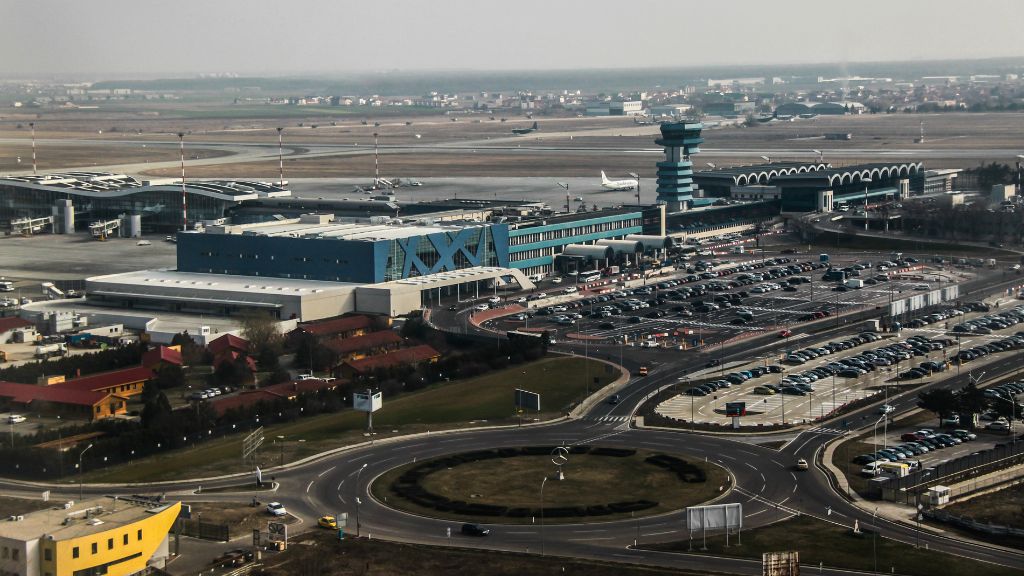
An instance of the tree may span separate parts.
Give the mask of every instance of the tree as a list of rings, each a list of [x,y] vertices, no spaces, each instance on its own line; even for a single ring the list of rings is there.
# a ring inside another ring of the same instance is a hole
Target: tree
[[[142,423],[145,428],[157,427],[171,417],[172,410],[169,402],[166,396],[155,381],[150,381],[145,383],[142,393],[143,410],[141,416]]]
[[[972,379],[957,395],[957,409],[959,414],[961,414],[961,424],[966,426],[975,421],[973,415],[983,412],[986,408],[988,403],[984,395],[983,391],[978,388],[975,382]]]
[[[249,353],[253,358],[258,358],[268,350],[277,355],[281,354],[282,344],[282,338],[278,326],[277,321],[268,315],[257,313],[249,313],[241,317],[242,337],[249,342]]]
[[[244,357],[240,357],[233,361],[229,360],[225,360],[218,364],[211,376],[212,385],[227,385],[237,387],[250,383],[252,378],[252,374]]]
[[[918,394],[918,407],[931,412],[935,413],[940,420],[940,426],[942,417],[956,410],[958,406],[957,396],[953,391],[944,388],[941,388],[930,391],[922,392]]]
[[[185,365],[195,365],[204,363],[206,350],[199,346],[186,330],[185,332],[174,335],[171,341],[172,346],[177,345],[181,347],[182,358]]]
[[[163,390],[179,387],[185,385],[185,376],[183,368],[176,365],[166,364],[157,369],[156,373],[156,377],[154,381],[158,389]]]

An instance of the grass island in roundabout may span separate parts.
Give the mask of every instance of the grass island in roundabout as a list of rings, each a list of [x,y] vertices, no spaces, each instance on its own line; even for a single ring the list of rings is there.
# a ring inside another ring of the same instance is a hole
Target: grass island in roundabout
[[[640,450],[584,446],[573,446],[562,449],[552,446],[532,446],[519,448],[500,448],[449,455],[412,463],[393,469],[377,478],[371,488],[374,498],[388,506],[421,516],[485,523],[529,524],[542,514],[550,523],[578,523],[607,521],[666,513],[710,501],[729,487],[729,474],[717,465],[674,455]],[[558,480],[559,461],[564,479]],[[540,495],[542,481],[544,485],[543,504]]]

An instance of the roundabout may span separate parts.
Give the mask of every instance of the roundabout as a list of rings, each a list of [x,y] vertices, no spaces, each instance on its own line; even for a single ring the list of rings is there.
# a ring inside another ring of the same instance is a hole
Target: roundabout
[[[370,490],[376,500],[390,507],[416,515],[473,522],[508,524],[531,524],[541,517],[560,523],[606,522],[628,518],[637,518],[673,512],[714,499],[730,486],[730,477],[724,468],[703,461],[647,450],[578,445],[566,448],[546,446],[511,447],[460,453],[414,462],[388,471],[374,481]]]

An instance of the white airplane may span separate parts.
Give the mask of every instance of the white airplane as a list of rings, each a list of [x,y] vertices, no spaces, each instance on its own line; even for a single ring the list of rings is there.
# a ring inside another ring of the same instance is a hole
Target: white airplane
[[[639,183],[634,179],[617,180],[613,181],[608,179],[604,171],[601,172],[602,183],[602,187],[615,191],[629,191],[635,189]]]

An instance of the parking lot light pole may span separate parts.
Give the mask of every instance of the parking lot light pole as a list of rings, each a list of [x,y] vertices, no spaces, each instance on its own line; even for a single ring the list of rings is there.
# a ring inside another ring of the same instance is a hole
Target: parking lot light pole
[[[785,393],[783,389],[784,385],[781,379],[780,382],[780,395],[782,398],[782,424],[784,427],[786,423],[785,416]]]
[[[85,452],[86,452],[94,446],[93,444],[89,444],[87,447],[80,452],[78,460],[79,460],[78,466],[79,478],[80,490],[79,501],[83,500],[83,482],[82,478],[83,468],[83,456]]]
[[[883,419],[887,419],[888,414],[884,414],[873,424],[873,442],[874,452],[876,453],[878,452],[877,447],[877,424],[883,420]]]
[[[363,470],[368,466],[365,462],[357,472],[356,477],[355,485],[356,495],[355,501],[356,507],[355,506],[356,514],[356,537],[359,537],[360,533],[359,508],[360,504],[359,492],[360,492],[359,486],[359,482],[360,476]]]
[[[544,487],[549,476],[545,475],[540,486],[540,510],[541,514],[540,533],[540,538],[541,542],[540,551],[541,556],[543,556],[545,552],[544,543]]]
[[[872,516],[873,549],[873,557],[874,571],[877,575],[878,572],[877,557],[877,534],[878,532],[876,522],[877,518],[878,508],[876,507]]]

